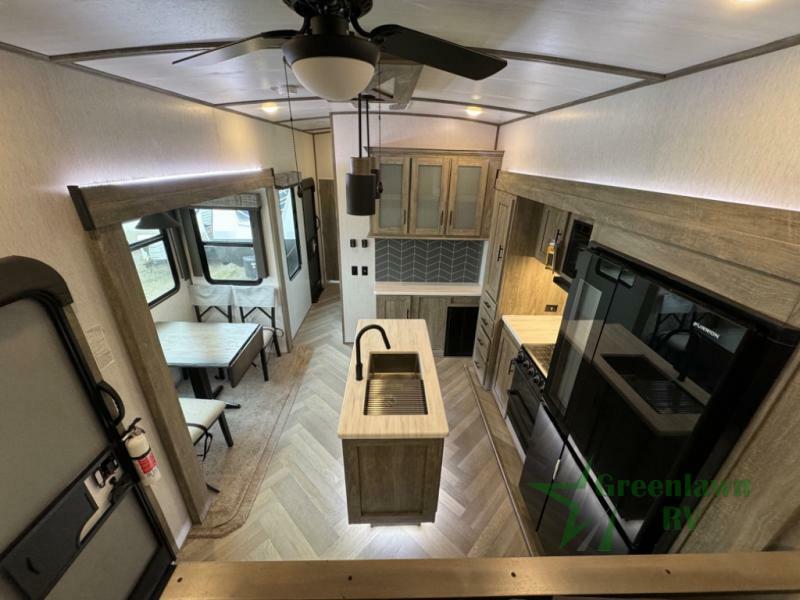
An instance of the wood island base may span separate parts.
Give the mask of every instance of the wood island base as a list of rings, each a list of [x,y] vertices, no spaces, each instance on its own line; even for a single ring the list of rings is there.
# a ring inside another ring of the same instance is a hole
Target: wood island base
[[[418,524],[422,522],[433,522],[437,509],[444,442],[442,438],[420,438],[416,439],[342,439],[349,524],[395,525]]]

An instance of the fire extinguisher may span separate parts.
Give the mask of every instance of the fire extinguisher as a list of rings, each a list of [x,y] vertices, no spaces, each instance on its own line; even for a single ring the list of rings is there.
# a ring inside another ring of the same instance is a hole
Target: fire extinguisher
[[[143,429],[136,425],[141,419],[137,417],[131,424],[124,435],[123,439],[126,449],[134,464],[138,473],[141,482],[145,485],[149,486],[158,481],[161,477],[155,456],[150,446]]]

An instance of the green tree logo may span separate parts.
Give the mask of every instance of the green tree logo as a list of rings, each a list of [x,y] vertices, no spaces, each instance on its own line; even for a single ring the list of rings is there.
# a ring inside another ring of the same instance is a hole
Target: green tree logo
[[[568,544],[580,535],[585,532],[585,536],[582,543],[578,546],[578,551],[585,551],[602,526],[602,522],[596,522],[591,529],[587,529],[589,523],[579,521],[579,515],[581,506],[580,499],[586,494],[594,494],[589,484],[588,479],[589,466],[587,465],[582,471],[576,482],[572,483],[555,481],[547,483],[527,483],[531,488],[546,495],[550,500],[555,501],[569,508],[569,514],[562,535],[559,547],[563,549]],[[613,548],[612,544],[614,529],[614,525],[611,518],[607,516],[605,528],[597,550],[601,552],[611,552]]]

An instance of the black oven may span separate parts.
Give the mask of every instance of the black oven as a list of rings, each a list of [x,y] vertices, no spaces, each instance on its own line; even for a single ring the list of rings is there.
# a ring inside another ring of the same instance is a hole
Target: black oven
[[[508,394],[507,416],[522,449],[527,452],[534,426],[535,419],[542,397],[542,391],[545,381],[545,375],[523,347],[514,361],[514,374]]]

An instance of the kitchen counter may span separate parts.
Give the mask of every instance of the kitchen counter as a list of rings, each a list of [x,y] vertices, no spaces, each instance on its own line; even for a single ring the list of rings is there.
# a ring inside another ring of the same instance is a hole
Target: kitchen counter
[[[528,344],[555,344],[562,319],[561,315],[504,315],[502,318],[503,323],[519,345]]]
[[[482,284],[474,283],[437,283],[415,282],[376,282],[374,289],[376,295],[407,295],[422,296],[426,295],[435,296],[480,296],[482,291]]]
[[[433,355],[425,321],[420,319],[370,319],[358,321],[357,331],[370,324],[380,324],[385,330],[391,346],[389,351],[385,349],[380,332],[374,330],[365,333],[361,340],[361,350],[364,377],[363,381],[356,381],[355,374],[356,355],[353,347],[338,428],[338,437],[344,439],[398,439],[443,438],[448,435],[449,430]],[[421,376],[423,381],[428,413],[424,415],[364,415],[364,409],[370,352],[414,352],[419,354]]]

